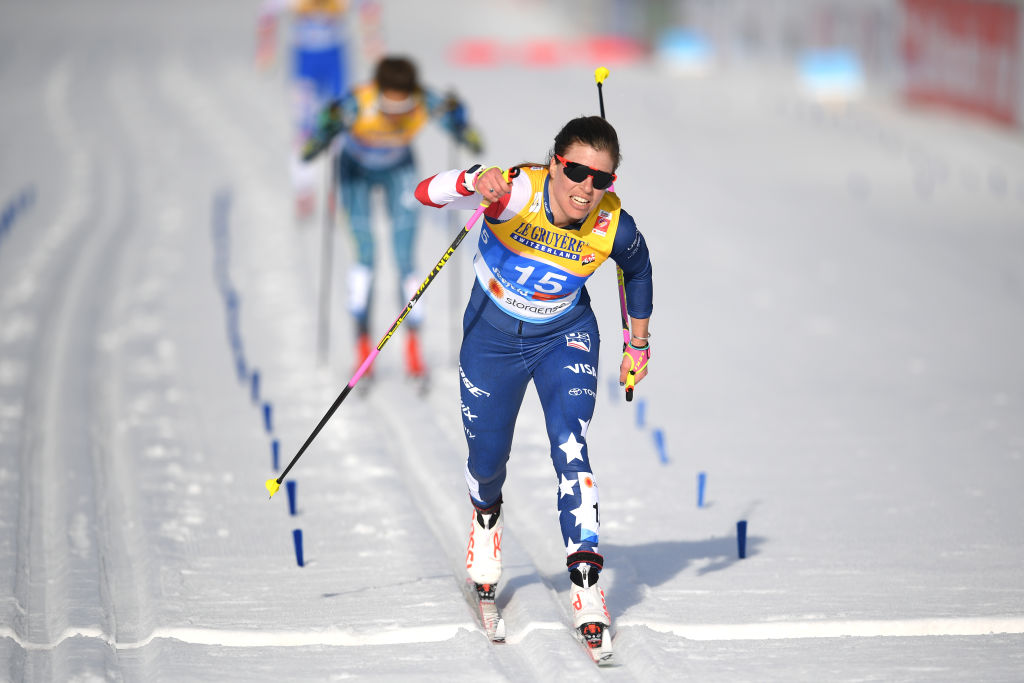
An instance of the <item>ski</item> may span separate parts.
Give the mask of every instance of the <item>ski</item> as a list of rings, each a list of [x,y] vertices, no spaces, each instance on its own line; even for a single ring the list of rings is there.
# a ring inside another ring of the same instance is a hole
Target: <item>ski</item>
[[[505,625],[495,601],[496,584],[477,584],[468,578],[465,583],[465,593],[481,626],[490,640],[496,643],[504,643],[506,635]]]
[[[611,666],[614,662],[611,633],[605,625],[600,623],[587,623],[574,630],[574,635],[583,645],[595,663],[599,666]]]

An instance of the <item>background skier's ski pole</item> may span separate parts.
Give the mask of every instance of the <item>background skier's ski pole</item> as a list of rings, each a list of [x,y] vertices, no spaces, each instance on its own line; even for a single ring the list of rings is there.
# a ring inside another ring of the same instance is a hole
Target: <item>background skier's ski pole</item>
[[[282,482],[292,468],[358,382],[387,342],[402,323],[422,294],[449,260],[457,248],[490,203],[484,200],[475,211],[434,268],[426,278],[388,331],[359,367],[354,375],[306,440],[299,450],[279,476],[266,481],[265,486],[271,497],[278,491]]]
[[[319,304],[318,339],[318,354],[321,365],[327,363],[330,341],[330,300],[332,275],[334,218],[336,210],[335,198],[337,189],[336,167],[337,157],[332,143],[327,156],[326,187],[321,255],[321,270]]]
[[[627,309],[623,270],[616,264],[617,280],[623,338],[623,352],[630,342],[631,334]],[[606,119],[603,97],[603,81],[611,74],[606,67],[599,67],[594,74],[598,90],[600,113],[602,119]],[[635,371],[630,371],[627,375],[627,380],[625,388],[625,396],[627,401],[632,401],[635,382]]]

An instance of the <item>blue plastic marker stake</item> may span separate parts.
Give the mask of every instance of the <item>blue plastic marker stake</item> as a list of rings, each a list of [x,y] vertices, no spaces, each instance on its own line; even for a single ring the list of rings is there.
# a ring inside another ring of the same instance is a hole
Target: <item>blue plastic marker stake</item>
[[[296,513],[296,483],[293,479],[286,482],[286,486],[289,504],[289,509],[290,515],[294,516]]]
[[[658,449],[659,461],[663,464],[668,464],[668,459],[665,446],[665,440],[663,430],[659,429],[653,430],[653,437],[657,451]]]
[[[704,499],[706,484],[706,472],[698,472],[697,491],[697,507],[700,508],[704,506]]]
[[[228,313],[227,326],[228,338],[230,346],[236,353],[240,353],[242,349],[242,341],[238,325],[237,316],[237,312],[233,310],[229,309]]]
[[[265,428],[268,433],[272,431],[272,411],[271,404],[267,402],[263,404],[263,412]]]
[[[642,429],[645,425],[645,413],[646,403],[644,399],[639,399],[636,403],[636,415],[637,427]]]
[[[244,359],[240,351],[236,355],[236,366],[240,381],[244,381],[246,376],[246,364]]]
[[[746,557],[746,546],[747,524],[747,520],[741,520],[737,522],[737,532],[738,554],[739,558],[742,559]]]
[[[273,470],[277,471],[279,468],[279,443],[278,439],[273,439],[271,444],[272,454],[272,464]]]
[[[239,299],[236,292],[230,288],[225,294],[226,301],[227,317],[227,329],[230,343],[232,347],[237,353],[241,353],[242,343],[239,327]]]
[[[298,567],[303,567],[304,565],[302,533],[301,529],[293,529],[293,539]]]
[[[226,314],[226,318],[229,336],[233,346],[240,346],[240,335],[238,332],[238,303],[237,296],[233,290],[229,289],[225,294]]]
[[[251,391],[252,399],[254,403],[259,403],[259,390],[260,378],[259,371],[254,369],[252,373],[251,384]]]

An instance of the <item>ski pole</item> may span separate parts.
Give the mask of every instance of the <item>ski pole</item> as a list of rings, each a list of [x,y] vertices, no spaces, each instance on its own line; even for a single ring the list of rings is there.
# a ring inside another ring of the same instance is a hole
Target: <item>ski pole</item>
[[[618,291],[623,339],[623,353],[630,341],[631,334],[627,310],[626,297],[624,286],[624,275],[620,266],[616,265]],[[594,74],[599,96],[600,116],[605,119],[605,111],[603,95],[603,81],[611,74],[606,67],[599,67]],[[635,382],[635,372],[631,370],[627,375],[627,381],[625,389],[626,401],[632,401]]]
[[[458,268],[449,277],[449,309],[450,319],[449,323],[450,341],[450,346],[453,351],[453,363],[457,365],[459,360],[459,336],[461,332],[461,319],[458,313],[458,302],[462,287]],[[449,168],[459,168],[459,152],[457,142],[449,135]],[[449,227],[454,228],[457,220],[456,216],[452,215],[448,220]]]
[[[323,226],[319,307],[318,340],[319,359],[321,364],[327,363],[330,338],[330,308],[332,273],[334,220],[336,209],[335,199],[336,185],[336,167],[337,157],[331,145],[330,152],[327,156],[325,210]]]
[[[603,96],[603,82],[610,74],[609,70],[605,67],[600,67],[595,70],[595,79],[597,86],[599,98],[600,116],[604,119],[606,119]]]
[[[286,476],[362,377],[381,350],[402,323],[422,294],[449,260],[465,237],[490,203],[486,200],[481,203],[412,297],[386,334],[381,339],[374,350],[364,360],[348,383],[319,422],[296,454],[277,478],[268,479],[265,484],[271,498],[279,489],[281,484]]]
[[[622,269],[617,266],[616,268],[621,319],[623,338],[623,353],[630,342],[631,332],[628,317],[624,284],[624,275]],[[635,371],[631,370],[627,373],[627,380],[625,388],[625,395],[627,402],[632,401],[635,382]]]

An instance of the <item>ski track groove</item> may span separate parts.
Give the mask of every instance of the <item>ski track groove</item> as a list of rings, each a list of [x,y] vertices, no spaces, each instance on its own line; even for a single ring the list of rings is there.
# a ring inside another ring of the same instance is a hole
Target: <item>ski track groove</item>
[[[16,287],[18,304],[34,302],[33,309],[45,313],[35,326],[36,337],[43,343],[33,343],[27,351],[29,376],[25,414],[37,416],[22,423],[21,477],[17,550],[17,572],[13,591],[17,613],[14,630],[23,640],[46,642],[50,633],[67,625],[69,548],[62,543],[69,531],[60,524],[67,516],[63,477],[57,474],[62,468],[55,462],[59,450],[51,445],[60,423],[57,388],[66,372],[63,355],[72,312],[68,299],[75,295],[66,282],[52,275],[63,271],[73,278],[82,268],[73,261],[75,241],[81,241],[84,227],[96,209],[91,199],[92,161],[82,140],[71,132],[68,97],[72,76],[70,62],[64,59],[53,69],[46,83],[46,108],[56,142],[72,160],[72,181],[68,197],[37,247],[23,264]],[[26,666],[30,672],[35,663],[29,658]]]
[[[59,646],[70,637],[86,637],[109,645],[106,658],[116,658],[119,650],[143,647],[157,637],[175,637],[179,630],[153,628],[151,601],[122,534],[132,534],[117,519],[133,519],[137,502],[130,465],[115,420],[123,402],[121,369],[102,334],[113,291],[126,266],[126,247],[133,226],[154,218],[140,216],[134,197],[140,183],[125,173],[126,155],[96,154],[95,148],[118,149],[105,143],[112,129],[84,136],[69,112],[74,70],[67,59],[53,68],[46,83],[45,99],[55,138],[69,159],[72,181],[54,220],[15,276],[20,284],[5,295],[5,308],[15,308],[44,296],[52,301],[44,306],[36,302],[32,309],[49,313],[37,326],[40,336],[53,341],[31,346],[29,405],[39,404],[35,420],[23,424],[17,571],[13,597],[17,613],[12,628],[0,629],[0,637],[8,637],[27,653],[21,675],[46,672],[62,678],[67,672]],[[140,100],[128,101],[139,89],[139,74],[121,68],[96,90],[107,95],[97,106],[113,106],[115,117],[96,115],[95,122],[118,118],[137,143],[145,140],[127,108],[140,106]],[[105,384],[92,419],[79,424],[86,434],[71,433],[62,419],[64,405],[110,373],[120,380]],[[72,528],[62,526],[76,508],[63,482],[85,480],[91,491]],[[85,352],[97,362],[71,363],[72,340],[86,340]],[[78,600],[94,579],[98,593],[95,601]],[[94,567],[88,571],[74,570],[75,556]],[[104,302],[102,311],[92,311],[86,302]],[[55,445],[69,439],[78,446],[73,449]],[[127,612],[117,602],[137,600]],[[145,680],[148,672],[133,665],[132,670]],[[41,282],[59,283],[47,290],[38,286]],[[144,177],[149,167],[140,161],[137,165]],[[81,611],[97,615],[81,622]],[[73,457],[88,448],[88,458]]]
[[[95,405],[80,418],[72,406],[88,398],[102,363],[99,327],[115,280],[112,265],[123,259],[134,206],[122,156],[96,153],[106,132],[84,135],[68,131],[71,87],[78,84],[67,61],[58,65],[48,84],[47,101],[57,139],[71,149],[73,182],[66,207],[44,239],[45,248],[35,250],[26,268],[28,278],[53,285],[36,291],[52,301],[35,309],[49,312],[40,329],[44,342],[32,351],[35,378],[30,393],[40,408],[26,430],[38,429],[38,436],[26,440],[23,454],[18,564],[20,568],[15,595],[25,619],[9,633],[28,653],[21,673],[28,676],[44,672],[63,677],[67,664],[62,653],[48,646],[54,633],[89,628],[98,621],[101,633],[117,633],[118,598],[134,594],[134,580],[117,575],[117,564],[108,561],[119,526],[108,513],[109,474],[116,478],[117,468],[107,467],[111,451],[103,436],[110,433],[109,405]],[[75,481],[92,495],[72,497],[66,487]],[[43,529],[32,539],[36,519]],[[109,663],[113,650],[99,653]],[[131,482],[119,481],[115,488],[122,489]],[[105,107],[109,102],[100,97],[98,107]],[[91,112],[100,121],[107,117]]]
[[[135,464],[142,455],[136,430],[121,428],[120,423],[130,402],[139,395],[138,382],[147,389],[163,380],[167,371],[160,361],[166,311],[162,300],[150,298],[152,281],[162,282],[159,242],[167,232],[168,215],[162,215],[152,203],[143,206],[138,197],[162,197],[157,179],[165,161],[151,152],[151,138],[140,121],[156,122],[155,109],[140,93],[144,93],[142,67],[134,64],[113,70],[108,86],[114,117],[135,159],[126,168],[135,169],[126,213],[128,226],[137,226],[128,241],[121,240],[122,258],[118,259],[110,313],[101,332],[99,374],[111,380],[100,383],[101,411],[108,458],[97,465],[105,488],[97,498],[108,503],[99,508],[109,540],[107,549],[120,571],[110,576],[111,594],[119,600],[112,611],[112,627],[108,632],[92,635],[107,644],[119,659],[133,642],[149,642],[159,630],[158,595],[152,579],[152,567],[158,556],[145,534],[144,525],[136,523],[118,524],[116,520],[140,520],[141,496]],[[149,353],[155,368],[143,379],[122,361],[123,348],[138,343],[152,349]],[[135,657],[118,661],[121,670],[144,681],[152,677],[154,670],[150,657]],[[141,334],[131,321],[140,314],[156,316],[157,326]],[[129,551],[146,547],[143,553]],[[129,242],[134,248],[130,253],[126,247]],[[145,254],[143,258],[124,257]],[[173,123],[160,127],[166,131]]]

